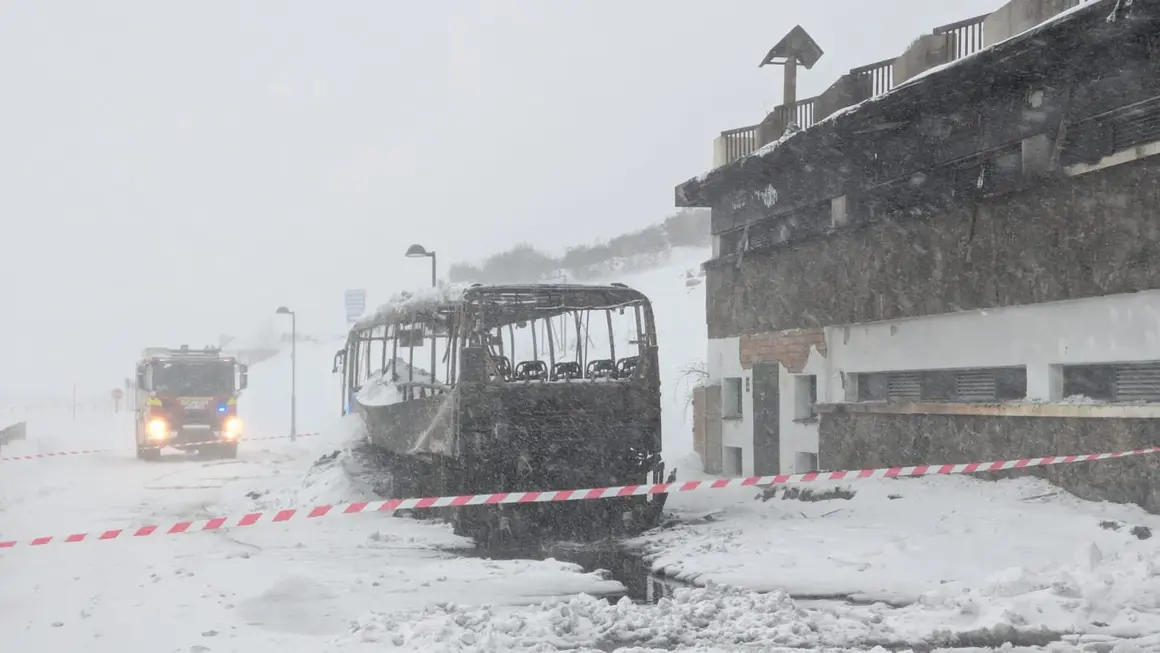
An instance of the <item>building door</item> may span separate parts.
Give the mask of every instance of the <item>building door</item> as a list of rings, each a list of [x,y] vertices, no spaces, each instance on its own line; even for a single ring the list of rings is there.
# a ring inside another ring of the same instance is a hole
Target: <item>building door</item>
[[[694,450],[699,456],[702,462],[702,471],[706,471],[708,457],[706,447],[706,388],[702,386],[693,387],[692,405],[693,411],[693,442]]]
[[[771,363],[755,363],[752,369],[752,380],[754,475],[761,476],[780,473],[780,450],[779,365],[776,361]]]
[[[703,461],[705,473],[720,474],[723,470],[723,443],[721,403],[722,399],[722,387],[718,384],[705,387],[705,408],[704,417],[705,441],[704,445],[705,457]]]

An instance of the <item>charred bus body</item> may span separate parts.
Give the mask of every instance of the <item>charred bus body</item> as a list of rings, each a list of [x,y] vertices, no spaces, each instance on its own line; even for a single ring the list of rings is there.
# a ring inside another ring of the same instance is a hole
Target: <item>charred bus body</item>
[[[470,286],[399,297],[351,328],[346,348],[337,352],[335,369],[344,371],[343,412],[356,411],[363,417],[371,444],[378,449],[390,469],[391,497],[437,496],[643,484],[662,481],[659,363],[654,320],[649,299],[637,291],[618,284],[609,286],[557,285]],[[445,509],[458,531],[482,540],[548,536],[587,537],[647,529],[658,522],[665,495],[601,500]]]

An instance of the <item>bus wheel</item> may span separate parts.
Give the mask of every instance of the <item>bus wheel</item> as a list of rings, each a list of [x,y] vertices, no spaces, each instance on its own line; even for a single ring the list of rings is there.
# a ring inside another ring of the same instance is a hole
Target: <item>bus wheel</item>
[[[144,447],[138,446],[136,450],[138,459],[149,461],[158,460],[161,456],[161,449],[158,447]]]

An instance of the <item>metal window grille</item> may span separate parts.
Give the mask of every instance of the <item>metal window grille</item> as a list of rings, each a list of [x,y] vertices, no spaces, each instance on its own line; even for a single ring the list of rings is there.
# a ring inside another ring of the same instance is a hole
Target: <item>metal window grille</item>
[[[1160,364],[1147,364],[1145,365],[1131,365],[1116,368],[1115,391],[1115,400],[1120,401],[1160,401]]]
[[[987,401],[996,399],[996,381],[994,373],[988,370],[973,370],[960,372],[956,376],[956,399],[966,401]]]
[[[919,373],[893,373],[888,376],[887,382],[888,390],[888,398],[892,401],[916,401],[920,400],[922,396],[921,387],[921,377]]]

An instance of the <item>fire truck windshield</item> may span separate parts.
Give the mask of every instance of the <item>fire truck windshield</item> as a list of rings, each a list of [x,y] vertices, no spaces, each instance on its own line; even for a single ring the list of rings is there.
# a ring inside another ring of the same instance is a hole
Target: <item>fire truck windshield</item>
[[[153,388],[160,394],[174,396],[213,396],[233,393],[235,388],[234,367],[232,363],[221,361],[200,361],[196,362],[178,361],[162,361],[153,363]]]

